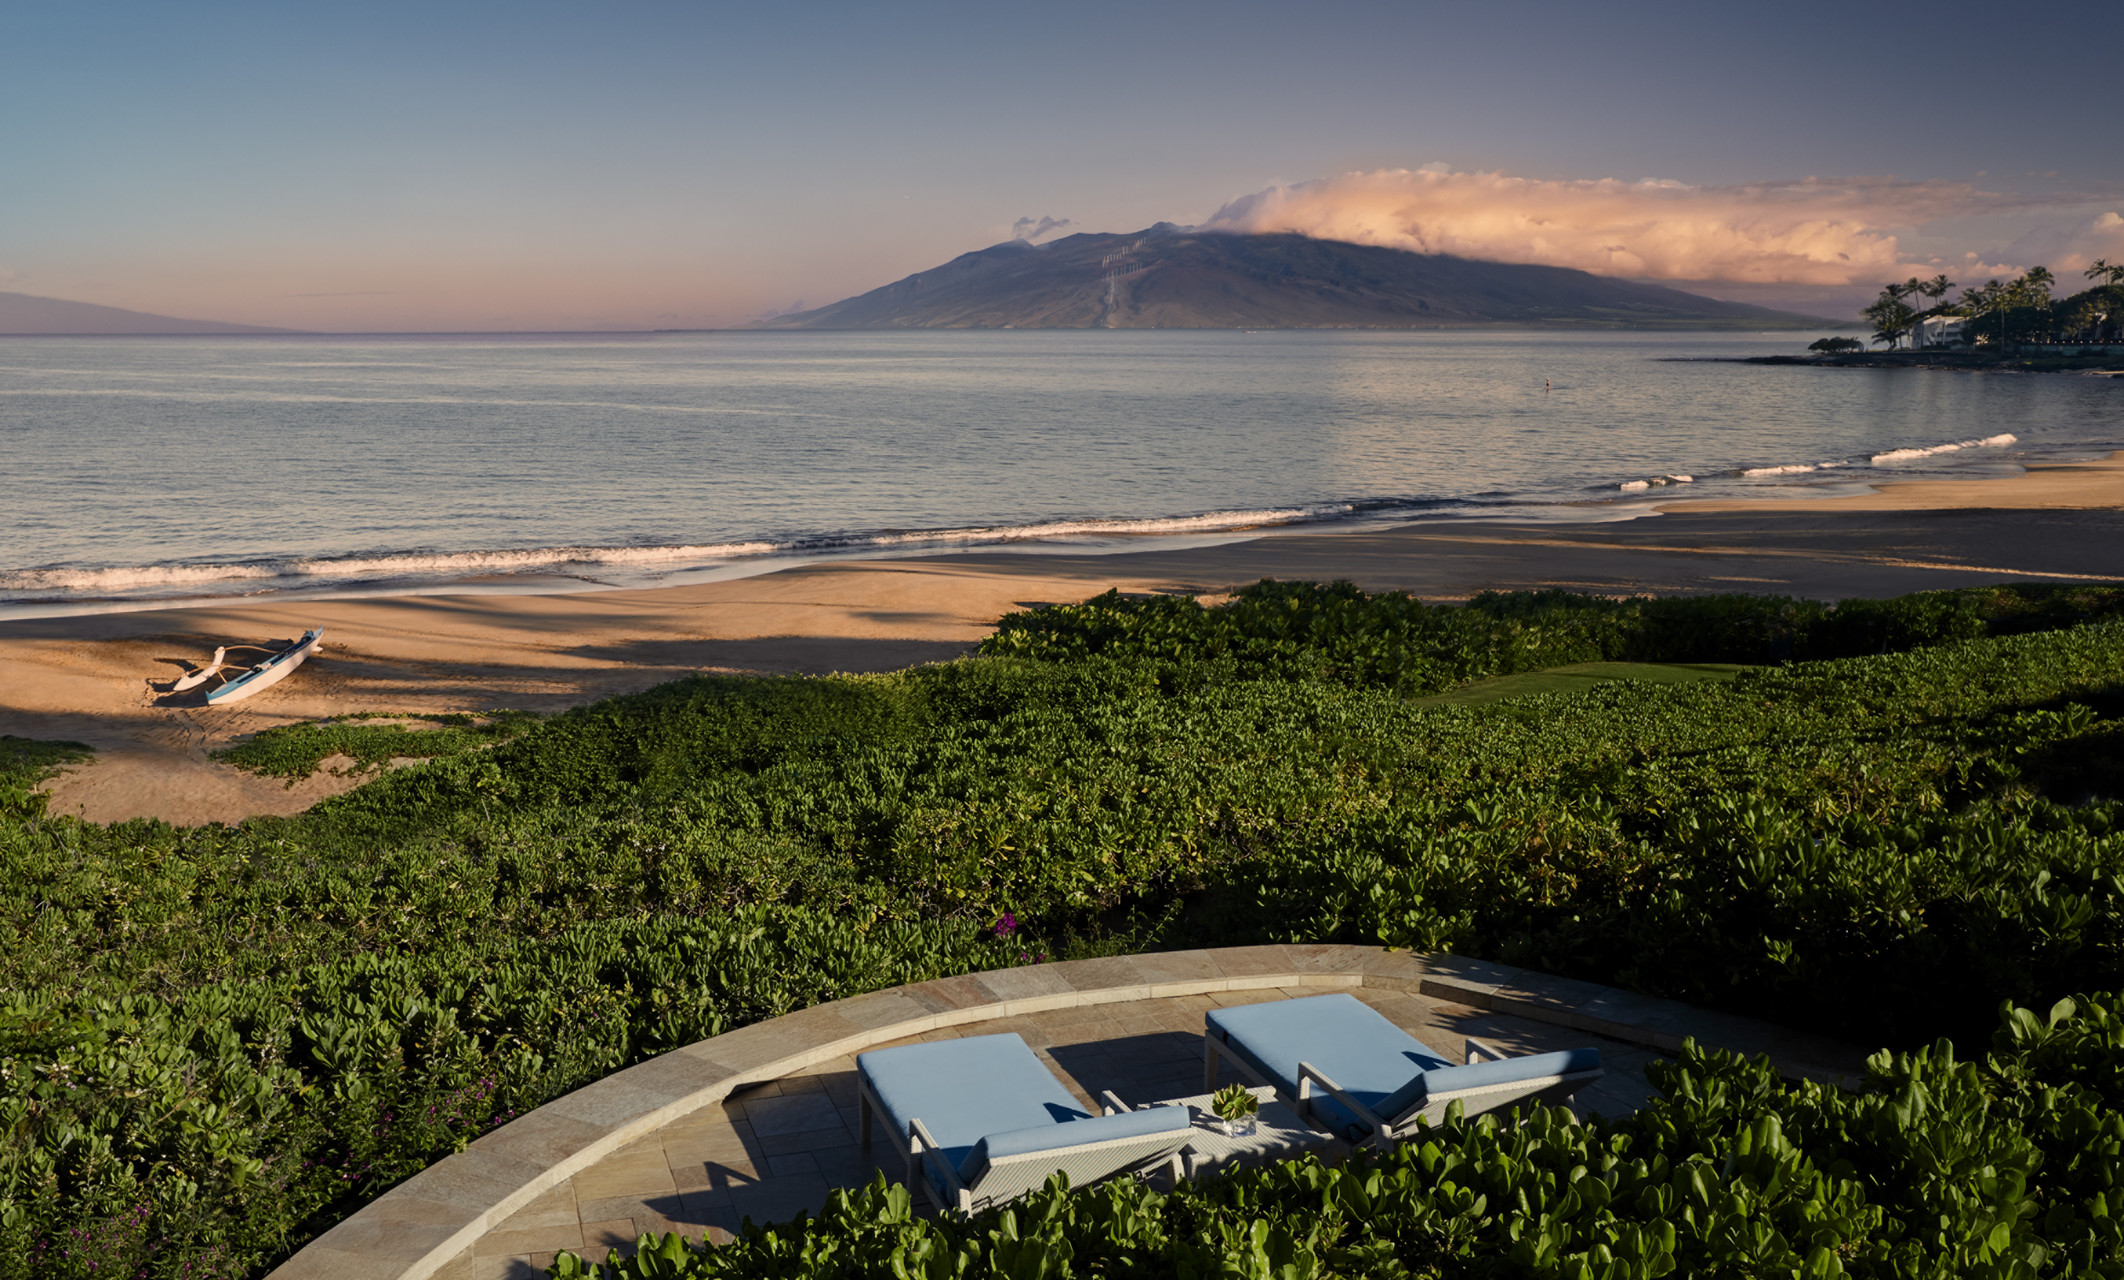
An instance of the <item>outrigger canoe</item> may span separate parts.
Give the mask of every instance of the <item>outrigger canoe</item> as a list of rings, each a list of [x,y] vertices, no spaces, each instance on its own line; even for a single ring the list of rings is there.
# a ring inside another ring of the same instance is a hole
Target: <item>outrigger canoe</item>
[[[321,628],[308,631],[293,645],[277,653],[238,676],[226,678],[222,684],[206,695],[207,705],[219,705],[241,700],[276,684],[294,671],[320,645],[323,632]]]

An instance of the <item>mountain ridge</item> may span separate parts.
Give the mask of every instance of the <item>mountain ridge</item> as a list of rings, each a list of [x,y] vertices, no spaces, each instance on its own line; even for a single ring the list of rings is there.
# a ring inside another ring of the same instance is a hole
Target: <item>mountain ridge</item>
[[[961,255],[929,270],[820,308],[758,321],[749,327],[788,329],[955,328],[1316,328],[1403,329],[1489,325],[1586,328],[1818,328],[1842,323],[1558,267],[1501,263],[1276,233],[1203,232],[1161,223],[1137,233],[1080,233],[1037,246],[1014,240]]]
[[[11,292],[0,292],[0,336],[66,336],[228,334],[292,334],[299,330],[172,317],[118,308]]]

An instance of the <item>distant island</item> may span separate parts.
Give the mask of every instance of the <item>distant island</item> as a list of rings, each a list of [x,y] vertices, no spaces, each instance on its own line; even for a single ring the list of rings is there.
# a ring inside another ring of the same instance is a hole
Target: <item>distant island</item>
[[[286,329],[171,317],[105,306],[10,292],[0,292],[0,336],[29,336],[269,334],[297,332]]]
[[[1132,234],[1078,234],[1036,246],[1019,239],[965,254],[935,268],[825,307],[762,320],[752,327],[779,329],[1005,328],[1245,329],[1252,328],[1403,329],[1489,325],[1585,328],[1818,328],[1835,322],[1557,267],[1492,262],[1276,233],[1198,232],[1163,223]]]

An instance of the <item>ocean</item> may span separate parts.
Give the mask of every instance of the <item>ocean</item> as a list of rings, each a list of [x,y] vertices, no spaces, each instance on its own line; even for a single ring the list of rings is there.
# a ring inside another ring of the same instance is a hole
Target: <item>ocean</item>
[[[1266,527],[1496,516],[1556,520],[1635,519],[1672,496],[1805,495],[1897,477],[2007,473],[2029,458],[2091,456],[2124,447],[2124,378],[1745,366],[1720,358],[1797,351],[1811,335],[1706,333],[920,331],[883,333],[0,339],[0,615],[66,613],[270,594],[574,590],[701,581],[814,557],[938,552],[983,547],[1096,549],[1245,536]]]

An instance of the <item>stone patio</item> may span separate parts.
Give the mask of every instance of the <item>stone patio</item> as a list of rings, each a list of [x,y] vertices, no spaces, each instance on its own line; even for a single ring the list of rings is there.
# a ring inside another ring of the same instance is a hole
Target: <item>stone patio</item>
[[[630,1249],[640,1234],[676,1231],[689,1238],[728,1239],[746,1217],[765,1224],[821,1209],[831,1188],[866,1184],[882,1166],[889,1180],[901,1181],[903,1163],[881,1127],[868,1154],[858,1146],[855,1064],[851,1055],[751,1088],[664,1127],[605,1158],[511,1216],[437,1274],[453,1280],[532,1280],[564,1249],[598,1261],[612,1248]],[[1318,988],[1273,988],[1141,1000],[1041,1012],[936,1030],[891,1043],[1013,1032],[1021,1036],[1091,1112],[1098,1093],[1109,1089],[1132,1106],[1201,1092],[1203,1012],[1215,1006],[1318,995]],[[1650,1093],[1642,1067],[1656,1055],[1647,1049],[1542,1022],[1392,990],[1362,989],[1352,992],[1451,1061],[1460,1061],[1469,1035],[1511,1052],[1539,1052],[1592,1044],[1601,1050],[1607,1075],[1575,1101],[1579,1111],[1617,1114],[1635,1110]]]
[[[1706,1045],[1767,1056],[1785,1076],[1851,1083],[1863,1073],[1863,1054],[1846,1044],[1762,1022],[1594,984],[1462,957],[1341,944],[1273,944],[1105,957],[980,972],[887,988],[791,1012],[670,1051],[585,1085],[512,1121],[394,1186],[311,1241],[274,1271],[269,1280],[458,1280],[535,1276],[561,1248],[595,1259],[652,1231],[722,1239],[746,1218],[769,1223],[819,1208],[831,1188],[867,1182],[875,1166],[856,1146],[853,1059],[859,1052],[913,1040],[1014,1031],[1031,1043],[1085,1104],[1106,1088],[1133,1104],[1199,1093],[1203,1012],[1216,1006],[1346,990],[1456,1060],[1469,1034],[1521,1053],[1591,1044],[1602,1048],[1609,1075],[1578,1099],[1584,1111],[1626,1112],[1645,1098],[1644,1064],[1692,1037]],[[904,1168],[879,1137],[892,1175]]]

